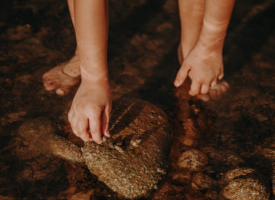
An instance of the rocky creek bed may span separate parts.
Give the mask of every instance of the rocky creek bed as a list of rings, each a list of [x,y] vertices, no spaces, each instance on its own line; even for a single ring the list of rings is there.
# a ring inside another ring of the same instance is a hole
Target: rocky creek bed
[[[123,1],[110,0],[110,25],[108,57],[110,78],[114,99],[125,97],[141,99],[152,103],[167,113],[173,128],[173,142],[168,160],[169,170],[164,183],[160,184],[151,194],[142,199],[186,199],[190,200],[239,199],[274,199],[275,191],[274,169],[275,155],[274,151],[275,115],[275,67],[275,4],[274,0],[256,1],[237,1],[229,28],[224,50],[225,78],[231,86],[230,91],[218,101],[204,103],[188,96],[188,88],[190,83],[186,82],[181,88],[175,89],[172,84],[179,65],[177,59],[177,48],[180,32],[177,3],[175,0],[151,0]],[[50,157],[40,154],[35,155],[26,153],[31,146],[23,142],[17,130],[25,123],[43,117],[55,124],[56,133],[79,146],[83,146],[83,142],[73,135],[66,118],[67,111],[75,91],[64,97],[59,97],[53,92],[48,92],[44,90],[41,80],[42,74],[56,65],[67,60],[73,55],[76,43],[66,1],[40,0],[26,0],[22,1],[2,0],[0,6],[0,89],[1,93],[0,132],[0,199],[96,199],[124,199],[119,194],[110,189],[84,166],[66,161],[56,157]],[[37,153],[42,150],[37,148]]]

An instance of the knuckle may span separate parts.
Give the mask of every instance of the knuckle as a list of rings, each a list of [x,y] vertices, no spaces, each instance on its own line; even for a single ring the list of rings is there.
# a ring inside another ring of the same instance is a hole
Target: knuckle
[[[79,134],[85,134],[86,132],[87,131],[83,131],[85,130],[81,127],[78,127],[77,130]]]

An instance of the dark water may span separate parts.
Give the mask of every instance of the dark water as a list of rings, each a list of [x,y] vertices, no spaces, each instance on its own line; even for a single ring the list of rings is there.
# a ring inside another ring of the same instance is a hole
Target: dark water
[[[110,79],[114,98],[127,96],[146,100],[163,109],[170,117],[177,133],[187,137],[185,144],[197,149],[209,147],[225,151],[229,150],[237,154],[262,173],[271,184],[272,180],[272,160],[260,157],[255,153],[268,146],[274,141],[275,119],[275,72],[275,1],[237,1],[230,24],[224,50],[225,78],[231,86],[230,92],[218,101],[205,103],[192,99],[188,94],[188,83],[178,89],[173,88],[173,81],[178,69],[177,50],[180,32],[177,2],[173,0],[152,0],[124,1],[110,0],[110,22],[108,55]],[[66,97],[59,97],[53,92],[48,92],[44,90],[41,80],[43,73],[60,63],[70,59],[74,52],[76,44],[73,27],[70,18],[66,1],[36,0],[15,1],[1,0],[0,5],[0,68],[1,113],[0,120],[0,199],[68,199],[72,196],[77,199],[85,198],[98,199],[117,199],[117,195],[111,191],[86,170],[62,161],[49,159],[43,157],[21,161],[13,152],[14,148],[28,148],[16,140],[16,130],[24,121],[41,116],[47,117],[57,123],[61,132],[68,135],[68,128],[61,116],[65,108],[73,98],[73,92]],[[192,190],[189,186],[171,186],[169,191],[163,191],[163,199],[205,199],[205,191]],[[195,121],[196,134],[189,137],[184,128],[187,118]],[[194,117],[190,111],[195,106],[200,113]],[[156,195],[152,195],[149,199],[161,199]],[[180,152],[172,149],[176,157]]]

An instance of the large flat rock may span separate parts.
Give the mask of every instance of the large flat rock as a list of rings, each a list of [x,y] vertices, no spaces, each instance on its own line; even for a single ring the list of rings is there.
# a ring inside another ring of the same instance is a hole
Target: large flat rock
[[[42,153],[59,157],[74,163],[77,163],[88,166],[89,170],[114,191],[126,198],[133,199],[143,197],[149,194],[152,190],[157,189],[159,185],[165,177],[168,169],[167,165],[167,161],[172,141],[172,128],[165,113],[160,109],[145,101],[134,99],[128,99],[124,98],[113,101],[113,109],[111,115],[110,128],[112,136],[109,140],[105,138],[103,144],[99,145],[94,142],[85,143],[84,147],[80,148],[76,145],[55,134],[56,131],[54,123],[45,118],[39,118],[25,122],[18,130],[19,133],[27,144],[30,151],[36,154]]]

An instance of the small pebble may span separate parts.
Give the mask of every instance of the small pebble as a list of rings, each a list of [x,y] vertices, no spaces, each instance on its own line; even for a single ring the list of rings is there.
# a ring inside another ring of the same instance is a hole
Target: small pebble
[[[195,149],[191,149],[186,151],[181,154],[177,164],[178,164],[179,167],[182,168],[186,169],[190,171],[199,171],[203,169],[208,163],[208,157],[203,153]]]

